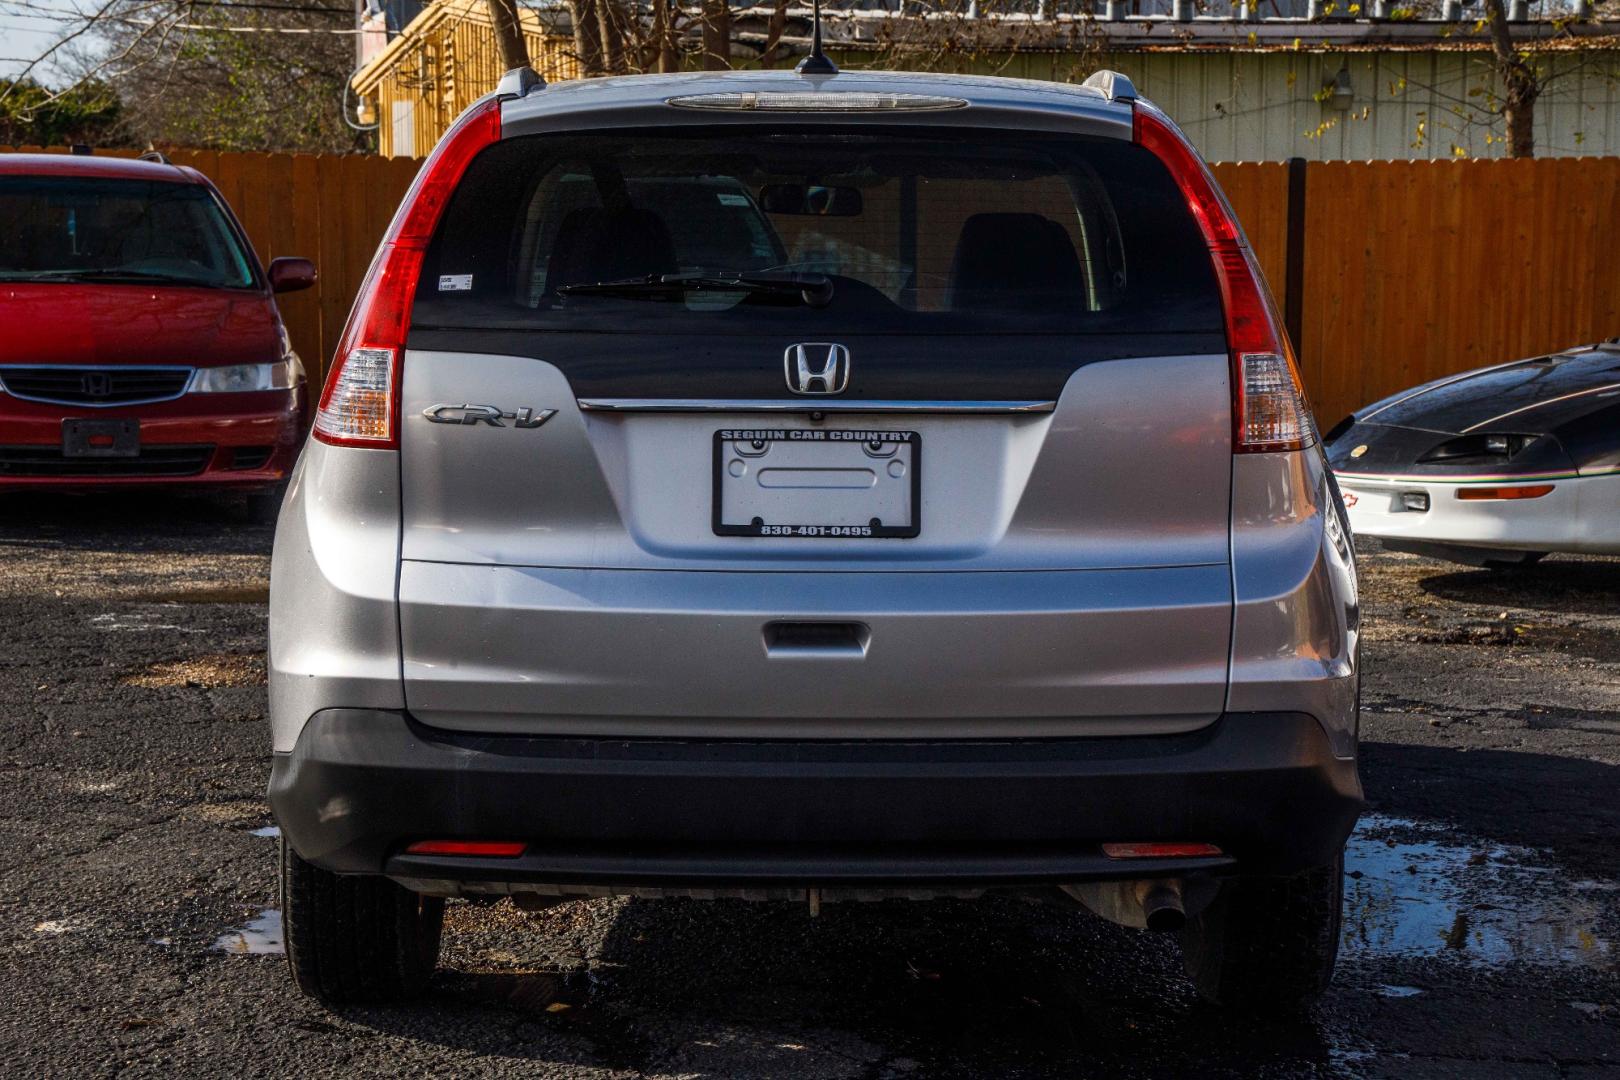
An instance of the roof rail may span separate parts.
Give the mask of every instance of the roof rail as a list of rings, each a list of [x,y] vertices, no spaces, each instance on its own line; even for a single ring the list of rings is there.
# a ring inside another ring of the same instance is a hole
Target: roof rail
[[[138,160],[166,165],[172,164],[169,158],[161,152],[149,146],[149,148],[138,156]]]
[[[544,88],[547,82],[530,66],[520,66],[506,71],[499,80],[494,92],[497,98],[521,98],[536,90]]]
[[[1101,91],[1109,101],[1131,102],[1138,100],[1139,96],[1131,80],[1123,74],[1109,69],[1102,69],[1095,72],[1085,79],[1081,85]]]

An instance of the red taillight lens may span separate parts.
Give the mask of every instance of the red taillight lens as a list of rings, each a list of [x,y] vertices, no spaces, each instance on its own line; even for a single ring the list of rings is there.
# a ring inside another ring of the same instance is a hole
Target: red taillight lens
[[[442,139],[423,166],[390,225],[360,289],[342,335],[322,393],[312,432],[316,438],[333,445],[394,449],[398,447],[400,363],[425,250],[450,197],[473,157],[500,138],[500,102],[492,98],[469,109]]]
[[[1196,151],[1168,118],[1152,106],[1137,102],[1134,108],[1134,139],[1156,155],[1171,173],[1208,244],[1222,294],[1232,371],[1234,453],[1303,449],[1315,442],[1315,432],[1297,365],[1277,317],[1276,308],[1232,210]]]
[[[428,840],[411,843],[406,849],[406,854],[446,856],[507,858],[521,856],[527,848],[523,842],[447,840]]]
[[[1103,843],[1101,847],[1105,855],[1112,859],[1217,857],[1224,854],[1218,846],[1205,843],[1181,842],[1161,842],[1157,843]]]

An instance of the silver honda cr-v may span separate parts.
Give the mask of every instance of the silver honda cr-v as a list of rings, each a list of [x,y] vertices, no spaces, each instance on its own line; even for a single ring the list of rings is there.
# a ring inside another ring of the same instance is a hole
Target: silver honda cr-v
[[[299,986],[329,1001],[388,998],[422,988],[437,958],[444,897],[509,895],[526,908],[616,892],[822,902],[1024,890],[1083,905],[1126,926],[1179,931],[1188,972],[1206,998],[1231,1005],[1293,1008],[1322,991],[1335,963],[1344,843],[1358,814],[1356,577],[1349,537],[1275,306],[1229,206],[1186,138],[1122,77],[1103,72],[1079,86],[939,75],[763,72],[632,77],[545,87],[524,70],[463,115],[435,149],[390,227],[353,310],[278,524],[271,596],[272,805],[281,827],[287,948]]]

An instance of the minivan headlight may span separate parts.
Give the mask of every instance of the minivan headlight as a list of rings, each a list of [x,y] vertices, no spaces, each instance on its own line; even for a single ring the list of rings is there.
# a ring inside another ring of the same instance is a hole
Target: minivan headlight
[[[286,359],[272,363],[236,365],[196,369],[187,391],[195,393],[215,393],[260,391],[292,389],[295,377],[292,362]]]

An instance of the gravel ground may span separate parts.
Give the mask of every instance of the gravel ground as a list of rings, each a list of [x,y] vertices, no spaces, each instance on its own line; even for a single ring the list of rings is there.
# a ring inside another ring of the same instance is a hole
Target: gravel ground
[[[801,906],[594,900],[527,915],[507,906],[452,905],[442,974],[429,1001],[406,1008],[329,1012],[295,994],[278,953],[273,831],[263,798],[268,762],[262,659],[269,530],[230,523],[209,503],[149,499],[0,501],[0,1002],[0,1056],[11,1075],[397,1074],[742,1077],[1261,1075],[1620,1077],[1620,562],[1556,558],[1515,579],[1368,549],[1362,562],[1367,615],[1363,773],[1373,807],[1349,849],[1346,927],[1338,982],[1308,1023],[1242,1023],[1199,1006],[1181,980],[1173,941],[1112,927],[1078,911],[1006,897],[971,903],[831,905],[813,922]]]

